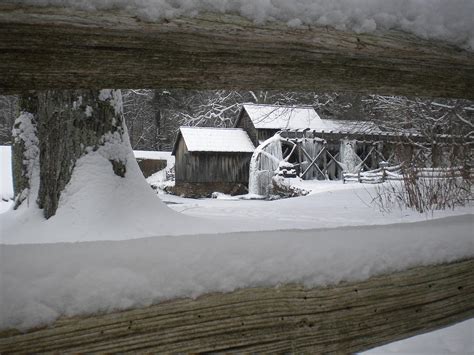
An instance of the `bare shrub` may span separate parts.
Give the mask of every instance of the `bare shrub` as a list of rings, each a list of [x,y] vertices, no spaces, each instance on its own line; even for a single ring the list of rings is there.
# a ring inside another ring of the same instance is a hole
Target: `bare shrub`
[[[403,165],[401,173],[402,177],[401,181],[390,181],[377,187],[375,194],[372,198],[372,203],[378,206],[381,211],[387,212],[396,207],[401,209],[409,208],[422,213],[439,210],[453,209],[457,207],[465,206],[473,199],[472,188],[472,179],[470,149],[451,149],[451,153],[446,161],[450,162],[450,166],[427,168],[426,156],[418,154],[415,150],[411,149],[411,155],[408,160],[412,163]],[[463,165],[453,165],[457,163]]]

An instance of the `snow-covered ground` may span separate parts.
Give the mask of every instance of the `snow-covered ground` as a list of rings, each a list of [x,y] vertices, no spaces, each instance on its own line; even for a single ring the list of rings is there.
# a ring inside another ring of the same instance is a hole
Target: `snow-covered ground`
[[[456,215],[473,214],[472,206],[452,210],[440,211],[430,214],[420,214],[414,211],[394,209],[391,213],[384,213],[370,203],[375,192],[373,185],[353,184],[343,184],[339,182],[312,182],[300,185],[313,190],[312,194],[302,197],[271,201],[237,199],[233,198],[205,199],[188,199],[160,193],[159,198],[143,186],[144,180],[125,181],[119,177],[111,176],[109,181],[104,178],[110,175],[109,166],[99,165],[93,175],[86,172],[80,181],[73,180],[67,190],[61,207],[57,214],[48,221],[44,221],[40,210],[11,211],[0,215],[0,222],[2,226],[2,244],[70,242],[104,240],[125,240],[156,236],[207,234],[252,231],[291,230],[373,225],[381,225],[422,221]],[[160,199],[170,207],[165,209]],[[82,164],[78,164],[78,169],[82,169]],[[124,205],[121,201],[128,201]]]
[[[365,352],[362,354],[371,355],[401,354],[410,355],[445,355],[449,354],[466,355],[470,355],[474,354],[474,318],[452,326],[425,334],[395,342]]]

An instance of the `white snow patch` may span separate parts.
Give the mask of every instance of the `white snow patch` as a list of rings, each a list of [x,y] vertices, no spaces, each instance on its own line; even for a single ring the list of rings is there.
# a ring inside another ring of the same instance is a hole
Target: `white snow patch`
[[[132,158],[134,161],[134,156],[130,154],[130,149],[128,144],[124,144],[124,138],[121,133],[117,131],[113,133],[109,132],[103,135],[100,140],[100,144],[98,151],[102,156],[108,160],[112,160],[126,164],[128,158]],[[128,140],[128,136],[126,139]]]
[[[86,117],[92,117],[93,112],[93,108],[91,106],[87,105],[85,111]]]
[[[121,115],[123,110],[123,104],[121,90],[107,89],[102,89],[99,93],[99,100],[104,101],[110,101],[110,104],[114,107],[115,115]]]
[[[73,102],[73,109],[75,110],[79,109],[79,108],[82,104],[83,100],[82,96],[78,96],[77,100]]]
[[[99,100],[104,101],[111,100],[113,97],[112,89],[101,89],[99,93]]]
[[[244,104],[243,108],[247,113],[256,129],[305,129],[307,128],[320,130],[323,125],[323,121],[316,112],[313,107],[300,107],[280,106],[270,105]]]
[[[435,355],[458,354],[474,354],[474,318],[452,326],[392,343],[362,353],[360,354],[373,355],[400,354]]]
[[[12,154],[11,150],[11,146],[0,146],[0,200],[4,200],[7,201],[13,198],[13,188],[12,175],[11,154]]]
[[[15,199],[22,201],[26,200],[26,204],[35,203],[38,195],[40,180],[39,173],[39,157],[40,153],[39,148],[39,142],[35,125],[33,124],[34,117],[31,113],[25,112],[21,112],[19,117],[15,120],[14,127],[12,131],[12,135],[15,142],[22,142],[24,148],[22,165],[27,169],[21,173],[29,180],[29,188],[24,189]]]
[[[218,128],[196,127],[181,127],[180,132],[186,144],[188,151],[193,152],[239,152],[252,153],[255,149],[255,148],[247,133],[243,129],[237,128]]]
[[[401,1],[385,0],[257,0],[199,0],[195,1],[185,0],[80,0],[9,0],[9,2],[42,6],[52,5],[80,9],[87,11],[121,9],[143,20],[158,21],[183,16],[195,16],[200,13],[209,12],[239,14],[259,24],[275,21],[286,22],[290,27],[305,25],[331,26],[343,30],[351,30],[358,33],[394,29],[412,33],[423,38],[447,41],[466,48],[474,49],[474,2],[470,0],[405,0]]]
[[[161,160],[166,160],[169,166],[170,165],[174,165],[175,161],[175,157],[173,156],[172,156],[171,152],[161,151],[148,151],[134,150],[134,155],[136,159],[140,159]]]

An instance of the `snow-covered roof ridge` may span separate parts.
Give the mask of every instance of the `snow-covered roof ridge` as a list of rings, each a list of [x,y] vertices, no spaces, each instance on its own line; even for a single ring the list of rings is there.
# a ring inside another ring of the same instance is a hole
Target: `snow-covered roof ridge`
[[[269,107],[284,108],[297,109],[295,108],[302,109],[310,109],[314,110],[314,106],[310,105],[298,104],[290,105],[292,104],[265,104],[259,103],[247,102],[242,104],[242,106],[256,106]]]
[[[354,120],[345,120],[323,119],[323,125],[324,129],[321,131],[328,132],[340,133],[359,134],[378,134],[382,133],[382,132],[375,122],[370,121]]]
[[[186,144],[188,151],[193,152],[221,152],[244,153],[253,153],[255,148],[247,133],[242,128],[224,128],[202,127],[180,127],[180,133],[178,137],[182,136]],[[176,144],[173,153],[174,155],[176,151]]]
[[[252,104],[243,104],[242,106],[249,116],[253,123],[256,129],[302,129],[306,128],[315,129],[319,128],[323,124],[321,119],[313,107],[309,106],[292,106],[274,105]]]
[[[259,104],[248,104],[246,103],[241,105],[249,116],[256,129],[298,130],[310,129],[319,132],[348,133],[358,133],[360,134],[367,133],[377,134],[382,132],[373,121],[351,120],[345,120],[323,119],[319,116],[313,106],[303,105],[281,105]]]

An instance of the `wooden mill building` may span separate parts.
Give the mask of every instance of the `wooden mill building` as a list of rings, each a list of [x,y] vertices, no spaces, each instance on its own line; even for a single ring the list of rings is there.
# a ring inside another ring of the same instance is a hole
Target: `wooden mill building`
[[[246,130],[255,145],[258,145],[278,132],[284,137],[297,144],[298,148],[288,160],[296,166],[300,176],[305,179],[337,179],[341,178],[343,170],[357,167],[358,162],[362,162],[366,168],[373,168],[378,167],[378,163],[383,159],[380,154],[376,156],[374,145],[378,141],[376,137],[366,138],[370,136],[379,135],[383,133],[373,122],[323,119],[317,113],[312,106],[284,106],[276,105],[244,104],[234,126]],[[292,150],[292,144],[282,148],[285,156]],[[349,155],[353,155],[352,159],[346,159]],[[381,150],[382,146],[378,145],[376,149]],[[324,140],[324,145],[320,143]]]
[[[176,158],[176,194],[192,195],[189,191],[201,196],[217,191],[234,194],[245,193],[248,185],[251,156],[257,146],[279,132],[282,139],[282,157],[275,157],[279,159],[288,158],[288,162],[292,164],[300,177],[306,180],[342,179],[343,172],[356,173],[360,171],[376,169],[382,161],[394,165],[405,159],[400,159],[400,152],[413,149],[413,142],[426,145],[423,137],[413,132],[407,136],[398,132],[384,132],[374,122],[322,119],[312,106],[285,106],[250,104],[243,104],[233,129],[211,128],[199,128],[181,127],[173,151]],[[432,166],[437,166],[434,158],[430,158]],[[448,139],[440,137],[440,141]]]
[[[243,104],[242,108],[236,121],[233,127],[245,129],[252,141],[256,146],[280,131],[294,132],[309,131],[318,135],[318,137],[324,136],[324,139],[339,141],[341,134],[346,135],[356,134],[361,135],[382,133],[378,127],[372,122],[366,121],[356,121],[340,120],[322,119],[312,106],[288,106],[274,105],[252,104]]]
[[[190,196],[206,196],[215,191],[231,194],[238,194],[245,193],[248,184],[250,160],[255,148],[247,133],[243,129],[235,128],[214,128],[192,127],[181,127],[178,134],[172,153],[175,157],[175,193]]]

